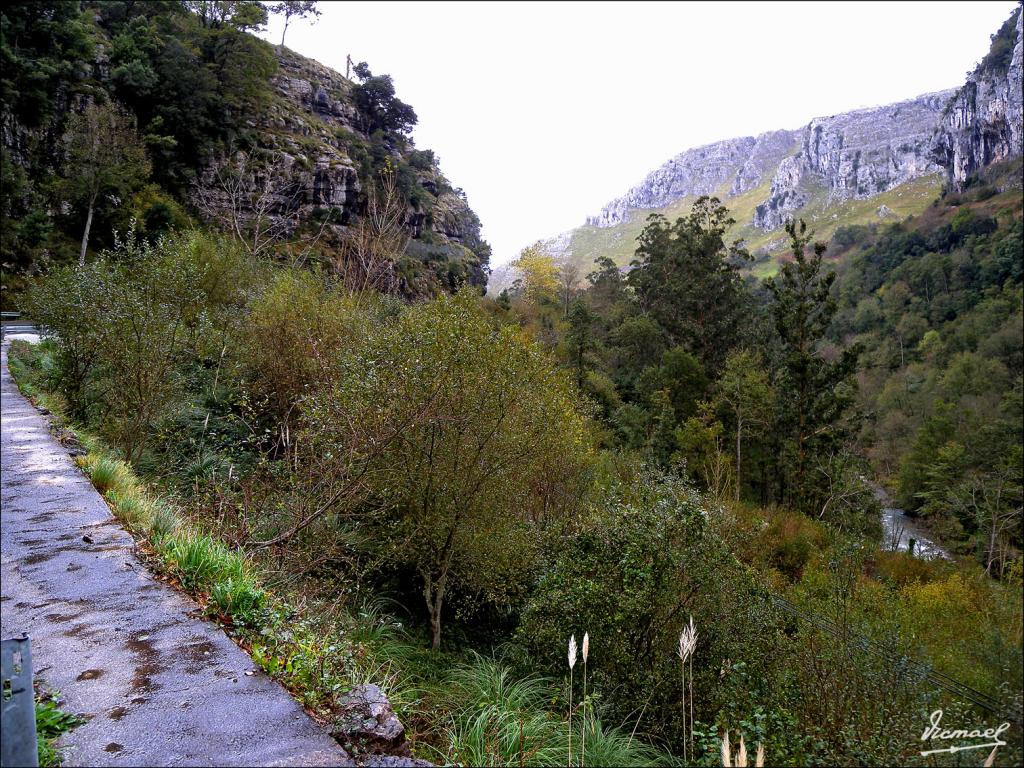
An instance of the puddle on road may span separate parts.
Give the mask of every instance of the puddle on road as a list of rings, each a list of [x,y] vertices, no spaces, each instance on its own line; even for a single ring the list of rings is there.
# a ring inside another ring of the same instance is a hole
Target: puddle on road
[[[158,690],[162,687],[159,683],[154,682],[152,678],[162,670],[158,664],[143,664],[135,668],[134,674],[131,682],[134,689],[140,692],[152,692]]]
[[[70,613],[66,614],[54,613],[46,614],[45,617],[47,620],[59,623],[64,623],[78,618],[82,615],[80,611],[79,613]]]
[[[154,682],[152,678],[161,671],[161,665],[157,663],[160,653],[154,646],[147,631],[134,632],[125,643],[124,647],[133,653],[141,663],[135,667],[131,683],[135,690],[141,692],[149,692],[157,690],[161,687],[159,683]]]

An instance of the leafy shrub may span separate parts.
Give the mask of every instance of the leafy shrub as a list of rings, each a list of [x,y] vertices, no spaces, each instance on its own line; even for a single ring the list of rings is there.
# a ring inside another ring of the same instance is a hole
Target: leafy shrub
[[[708,719],[721,704],[717,679],[721,659],[744,660],[763,671],[775,633],[751,583],[735,565],[729,550],[707,525],[704,504],[694,491],[678,480],[646,471],[628,483],[614,485],[583,525],[557,542],[548,567],[523,611],[516,639],[528,652],[533,668],[548,673],[561,673],[565,668],[564,647],[570,633],[590,632],[592,690],[605,697],[607,719],[620,722],[635,720],[642,709],[647,715],[640,726],[672,744],[682,738],[680,674],[677,655],[680,628],[692,614],[702,635],[694,660],[697,690],[701,692],[696,717]]]
[[[800,514],[778,510],[773,514],[768,527],[758,538],[759,546],[764,552],[768,552],[768,562],[792,580],[797,579],[815,551],[820,550],[826,541],[822,527]]]
[[[251,304],[248,318],[240,334],[242,343],[238,355],[248,375],[251,398],[264,405],[264,418],[270,416],[273,447],[289,448],[301,411],[299,400],[315,386],[330,381],[335,357],[367,332],[373,316],[359,308],[357,302],[337,291],[316,275],[297,271],[283,271],[276,274]]]
[[[211,604],[221,615],[230,617],[236,626],[253,625],[257,622],[260,612],[266,602],[266,593],[247,578],[238,579],[228,577],[214,583],[209,595]]]
[[[44,696],[36,695],[35,710],[38,764],[42,768],[58,768],[62,762],[62,756],[54,743],[64,733],[86,722],[85,719],[61,709],[57,692],[49,692]]]
[[[202,280],[205,269],[192,237],[148,244],[131,231],[101,258],[86,265],[65,268],[48,277],[25,297],[35,318],[56,337],[58,381],[76,416],[85,416],[94,404],[102,404],[103,419],[98,424],[101,432],[121,447],[130,461],[138,457],[154,427],[181,395],[182,384],[180,370],[184,353],[202,333],[208,303]]]
[[[891,583],[899,587],[903,587],[916,583],[926,583],[941,577],[941,566],[931,561],[903,552],[896,552],[880,551],[874,557],[874,575],[881,580]]]

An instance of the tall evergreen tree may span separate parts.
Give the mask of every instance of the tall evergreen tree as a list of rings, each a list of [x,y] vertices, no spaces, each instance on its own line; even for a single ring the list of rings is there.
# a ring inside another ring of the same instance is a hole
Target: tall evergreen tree
[[[662,215],[652,215],[640,236],[634,267],[626,280],[635,290],[641,309],[663,328],[672,346],[683,345],[699,359],[706,371],[717,372],[739,337],[746,302],[737,267],[749,256],[739,243],[725,244],[725,232],[734,222],[717,198],[704,196],[698,199],[690,213],[670,224]]]
[[[583,299],[577,299],[571,303],[568,313],[568,320],[569,326],[566,336],[566,342],[569,352],[571,366],[575,373],[577,385],[582,389],[588,365],[588,356],[594,347],[593,331],[592,327],[597,318]]]
[[[781,427],[785,432],[785,449],[781,467],[784,499],[807,514],[815,514],[823,494],[815,468],[831,449],[841,444],[845,433],[843,419],[852,401],[853,389],[852,375],[855,371],[859,350],[856,346],[845,349],[832,361],[821,354],[820,345],[836,311],[836,303],[831,294],[835,272],[823,272],[822,258],[827,246],[819,241],[807,253],[814,234],[807,234],[806,223],[787,223],[786,230],[790,237],[793,261],[783,265],[779,275],[766,283],[773,300],[772,312],[782,347],[779,394]]]

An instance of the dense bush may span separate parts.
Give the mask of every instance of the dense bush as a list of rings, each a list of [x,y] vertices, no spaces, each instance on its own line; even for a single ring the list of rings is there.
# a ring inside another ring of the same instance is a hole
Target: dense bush
[[[648,472],[637,476],[629,485],[613,487],[573,534],[556,543],[551,562],[525,608],[517,635],[534,665],[541,664],[544,671],[558,673],[565,669],[565,648],[569,635],[589,632],[591,688],[606,719],[615,722],[629,722],[676,745],[683,737],[678,647],[681,628],[693,615],[701,637],[695,660],[698,718],[709,723],[726,703],[716,680],[723,660],[746,661],[755,675],[763,672],[775,638],[774,623],[757,590],[708,523],[706,506],[693,489],[673,478]]]
[[[224,268],[224,252],[198,235],[185,235],[151,244],[130,233],[98,259],[83,266],[64,267],[33,288],[24,301],[30,315],[55,338],[57,352],[55,376],[75,415],[96,420],[100,432],[122,448],[130,461],[138,458],[156,427],[185,396],[184,368],[201,352],[211,330],[210,319],[234,299],[228,284],[237,285],[240,276]]]
[[[312,483],[325,474],[334,478],[324,496],[353,494],[347,502],[374,511],[375,539],[386,549],[389,564],[408,566],[421,580],[433,628],[434,646],[440,643],[441,613],[447,593],[461,591],[504,605],[521,592],[536,555],[537,528],[550,525],[573,509],[588,453],[587,428],[567,378],[513,328],[494,329],[468,291],[453,299],[443,298],[407,309],[392,323],[370,330],[336,355],[337,367],[328,386],[313,390],[305,402],[305,428],[300,438],[307,446]]]

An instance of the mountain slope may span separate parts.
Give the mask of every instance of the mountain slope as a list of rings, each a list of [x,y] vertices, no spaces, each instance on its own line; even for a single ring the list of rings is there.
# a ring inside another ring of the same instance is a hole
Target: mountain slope
[[[684,151],[647,175],[644,180],[574,229],[541,242],[555,259],[573,261],[585,275],[597,259],[607,257],[624,267],[633,258],[636,238],[652,212],[673,218],[685,212],[699,195],[717,195],[737,220],[729,235],[743,240],[755,257],[753,274],[764,277],[778,269],[774,256],[785,242],[783,226],[788,217],[802,217],[826,240],[841,226],[899,219],[922,213],[941,191],[944,179],[961,188],[972,174],[996,161],[1021,154],[1021,16],[1019,7],[993,39],[993,50],[963,87],[929,94],[892,104],[813,119],[800,130],[777,130],[754,137],[735,138]],[[494,292],[510,285],[515,276],[513,269],[496,269],[489,288]]]

